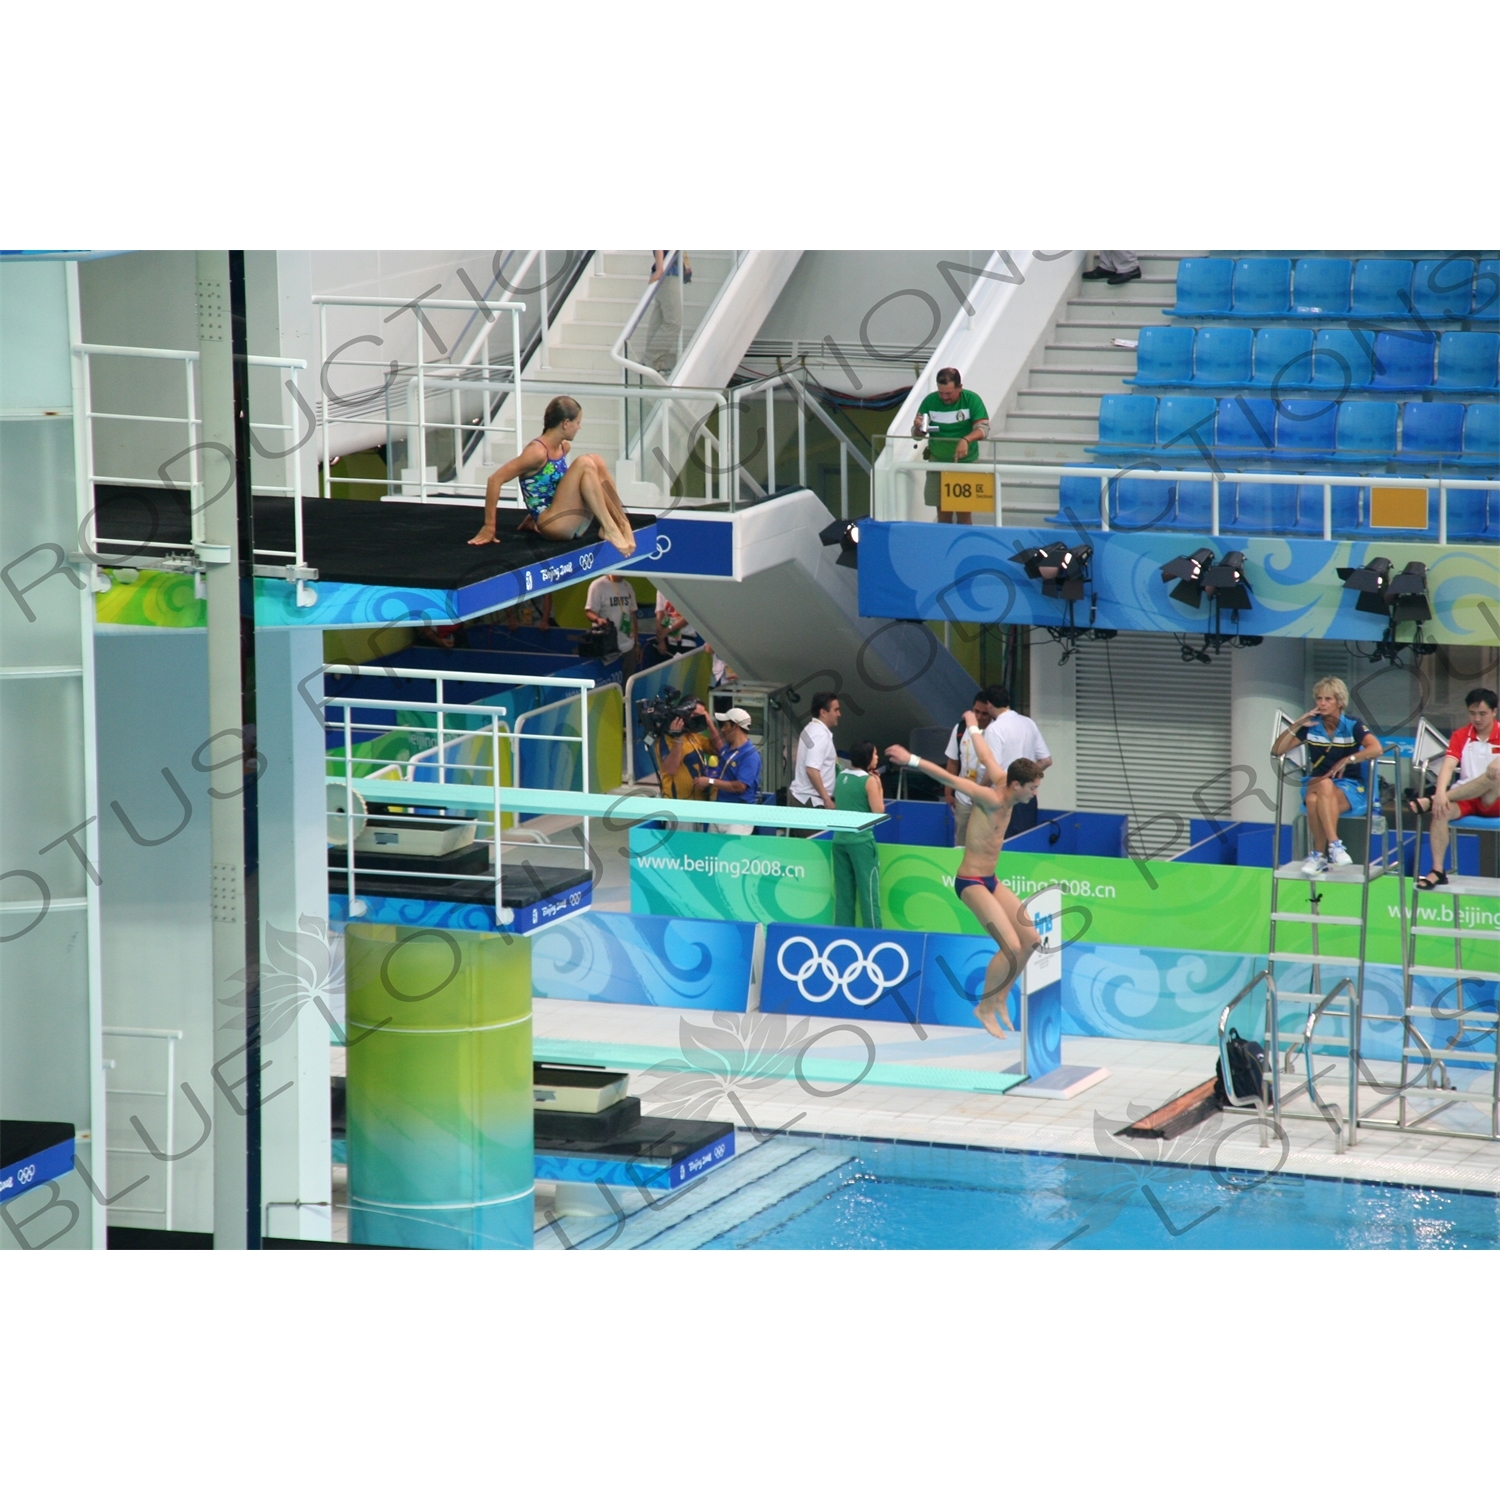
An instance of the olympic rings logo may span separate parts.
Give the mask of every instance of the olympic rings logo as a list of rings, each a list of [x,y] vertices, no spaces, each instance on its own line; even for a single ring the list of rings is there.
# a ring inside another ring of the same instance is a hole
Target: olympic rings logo
[[[909,956],[902,946],[890,941],[879,943],[866,955],[851,939],[835,939],[821,954],[810,938],[798,935],[787,939],[777,953],[777,968],[784,978],[796,984],[803,999],[814,1004],[828,1002],[840,991],[850,1004],[863,1007],[876,1003],[887,990],[897,987],[907,978],[910,968]],[[809,955],[794,971],[787,967],[787,952],[797,944],[806,945]],[[900,959],[900,972],[889,976],[878,960],[881,953],[888,949]],[[874,993],[866,997],[858,997],[850,986],[862,979],[875,986]],[[839,949],[847,949],[854,957],[841,969],[833,958]],[[818,993],[810,991],[808,983],[815,975]]]
[[[23,1184],[28,1183],[34,1178],[36,1172],[36,1168],[34,1164],[30,1164],[19,1169],[16,1175],[19,1182]]]
[[[658,531],[653,552],[641,560],[647,562],[659,560],[665,556],[672,548],[672,542],[670,537]]]

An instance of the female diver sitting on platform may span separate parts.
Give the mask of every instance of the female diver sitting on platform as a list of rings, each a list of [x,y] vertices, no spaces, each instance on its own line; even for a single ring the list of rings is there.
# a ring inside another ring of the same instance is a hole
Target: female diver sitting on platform
[[[1032,760],[1019,758],[1002,770],[971,709],[962,716],[976,756],[993,785],[987,785],[956,776],[894,744],[886,753],[893,764],[910,766],[967,795],[973,803],[964,852],[955,880],[955,891],[997,945],[997,953],[986,968],[984,990],[977,1009],[981,1024],[996,1037],[1011,1029],[1005,1003],[1012,985],[1042,941],[1019,898],[997,880],[995,872],[1013,807],[1036,797],[1043,774]]]
[[[543,435],[528,442],[517,456],[490,475],[486,487],[484,524],[469,545],[481,545],[496,541],[496,511],[501,487],[513,478],[519,479],[520,492],[528,513],[518,529],[535,531],[551,539],[570,539],[581,534],[592,518],[597,518],[602,536],[627,558],[637,550],[633,531],[604,461],[595,454],[580,455],[570,466],[568,452],[581,424],[581,406],[572,397],[554,397],[545,410]]]

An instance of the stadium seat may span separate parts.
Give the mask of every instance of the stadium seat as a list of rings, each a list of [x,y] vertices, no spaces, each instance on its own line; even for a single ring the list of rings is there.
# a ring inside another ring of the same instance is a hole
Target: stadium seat
[[[1411,314],[1407,301],[1412,281],[1412,261],[1395,259],[1367,259],[1356,262],[1353,275],[1350,314],[1357,317],[1409,318]]]
[[[1485,321],[1495,321],[1500,315],[1500,259],[1481,259],[1478,264],[1474,288],[1474,298],[1470,316]]]
[[[1215,440],[1214,423],[1219,403],[1211,396],[1165,396],[1160,399],[1157,414],[1157,448],[1174,450],[1176,463],[1201,459],[1202,448],[1212,448]]]
[[[1425,391],[1433,385],[1436,338],[1431,332],[1411,330],[1376,333],[1375,337],[1374,374],[1372,388],[1382,390],[1409,391]]]
[[[1460,403],[1409,402],[1404,405],[1400,457],[1403,463],[1434,467],[1443,463],[1450,463],[1461,456],[1465,408]]]
[[[1468,406],[1464,424],[1463,455],[1459,462],[1465,466],[1493,468],[1500,464],[1500,403],[1475,403]]]
[[[1450,541],[1500,541],[1500,490],[1447,490],[1447,536]],[[1435,494],[1430,504],[1432,511],[1436,513],[1438,501]]]
[[[1349,310],[1352,263],[1349,259],[1310,257],[1296,261],[1290,313],[1297,316],[1346,316]]]
[[[1113,513],[1111,525],[1124,530],[1143,530],[1173,525],[1175,512],[1175,484],[1168,481],[1154,481],[1133,475],[1113,481]]]
[[[1216,426],[1215,451],[1222,458],[1270,458],[1275,450],[1276,401],[1265,397],[1233,397],[1220,399]]]
[[[1299,522],[1298,497],[1302,486],[1241,482],[1236,488],[1232,527],[1225,523],[1223,528],[1253,533],[1289,533],[1305,529]],[[1223,500],[1223,491],[1228,486],[1221,486],[1221,509]],[[1321,531],[1321,515],[1317,529]]]
[[[1467,318],[1471,306],[1475,263],[1468,258],[1452,257],[1445,259],[1416,261],[1410,292],[1414,311],[1427,319],[1444,319]]]
[[[1338,403],[1312,399],[1282,399],[1277,402],[1276,437],[1277,454],[1293,458],[1329,459],[1334,448]]]
[[[1110,394],[1100,398],[1098,450],[1125,451],[1139,451],[1152,448],[1155,444],[1157,400],[1151,396]]]
[[[1169,527],[1210,533],[1212,524],[1212,483],[1208,481],[1180,481],[1176,484],[1174,515],[1162,524]],[[1223,529],[1225,501],[1221,485],[1221,530]]]
[[[1368,490],[1362,487],[1334,485],[1331,489],[1331,534],[1335,538],[1353,535],[1361,531],[1368,511]],[[1323,487],[1315,484],[1300,486],[1297,493],[1297,530],[1299,534],[1323,536]]]
[[[1336,458],[1342,463],[1362,468],[1372,462],[1386,463],[1395,454],[1397,446],[1398,404],[1394,402],[1374,401],[1347,401],[1339,404],[1336,423]]]
[[[1342,329],[1323,329],[1316,333],[1311,387],[1322,390],[1334,390],[1342,393],[1369,389],[1373,376],[1373,345],[1369,333]]]
[[[1192,383],[1194,367],[1194,330],[1190,327],[1145,327],[1140,330],[1136,375],[1124,382],[1128,385],[1149,386],[1177,386]]]
[[[1167,310],[1167,316],[1225,316],[1231,309],[1232,281],[1235,263],[1231,258],[1185,258],[1178,263],[1175,306]]]
[[[1480,332],[1449,332],[1441,335],[1438,347],[1436,390],[1470,393],[1494,392],[1500,384],[1500,335]]]
[[[1266,328],[1255,331],[1253,355],[1253,387],[1278,390],[1305,389],[1312,383],[1314,333],[1310,328]]]
[[[1192,385],[1199,387],[1248,387],[1252,381],[1255,331],[1247,328],[1225,327],[1205,327],[1197,330]]]
[[[1077,524],[1086,528],[1097,527],[1100,522],[1100,486],[1098,477],[1084,475],[1063,475],[1059,482],[1059,505],[1057,514],[1047,518],[1048,524]]]
[[[1289,310],[1292,264],[1290,259],[1275,257],[1257,257],[1237,260],[1233,274],[1231,315],[1243,318],[1285,316]]]

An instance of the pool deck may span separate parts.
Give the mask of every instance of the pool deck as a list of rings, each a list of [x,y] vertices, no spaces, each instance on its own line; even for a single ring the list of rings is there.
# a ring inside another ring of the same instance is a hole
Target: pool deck
[[[734,1123],[740,1128],[741,1150],[779,1130],[1093,1156],[1395,1183],[1500,1194],[1500,1142],[1362,1129],[1355,1146],[1338,1155],[1329,1126],[1316,1119],[1284,1118],[1285,1144],[1274,1137],[1263,1151],[1252,1115],[1220,1113],[1172,1141],[1120,1140],[1114,1132],[1213,1075],[1217,1052],[1208,1046],[1065,1036],[1064,1062],[1108,1068],[1109,1077],[1069,1101],[905,1086],[829,1085],[755,1075],[772,1053],[794,1053],[838,1022],[811,1018],[800,1037],[795,1030],[806,1018],[753,1013],[742,1015],[537,998],[533,1026],[539,1055],[545,1039],[657,1048],[676,1068],[632,1073],[630,1088],[648,1114],[679,1114]],[[859,1021],[882,1063],[1003,1071],[1017,1054],[976,1029],[915,1026]],[[870,1050],[848,1030],[813,1050],[865,1060]],[[1343,1097],[1334,1075],[1323,1085],[1332,1101]],[[683,1072],[686,1053],[701,1069]],[[1304,1097],[1291,1106],[1312,1112]]]

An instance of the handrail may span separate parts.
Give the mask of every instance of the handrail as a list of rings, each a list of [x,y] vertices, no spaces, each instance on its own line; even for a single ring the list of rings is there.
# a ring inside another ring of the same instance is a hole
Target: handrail
[[[1274,1019],[1276,1007],[1276,988],[1274,979],[1269,968],[1263,968],[1222,1008],[1218,1026],[1218,1044],[1223,1091],[1230,1104],[1237,1107],[1255,1106],[1261,1118],[1262,1145],[1266,1144],[1265,1113],[1265,1101],[1263,1097],[1242,1098],[1235,1093],[1233,1076],[1227,1052],[1227,1034],[1229,1018],[1234,1009],[1264,981],[1267,989],[1267,1003]],[[1271,1074],[1273,1097],[1278,1093],[1273,1063]]]
[[[610,357],[623,368],[649,377],[659,385],[669,385],[668,381],[659,371],[631,360],[623,352],[625,344],[640,322],[646,308],[659,291],[666,278],[673,259],[682,255],[680,250],[664,251],[662,275],[649,283],[610,350]],[[680,279],[683,268],[679,258],[678,273]]]
[[[1340,1121],[1338,1105],[1324,1103],[1317,1090],[1312,1045],[1314,1031],[1324,1012],[1341,990],[1347,991],[1349,997],[1350,1047],[1350,1088],[1352,1097],[1357,1086],[1357,1072],[1354,1062],[1353,1033],[1358,1021],[1358,994],[1352,980],[1346,977],[1337,982],[1316,1006],[1311,1009],[1304,1027],[1302,1047],[1308,1078],[1308,1096],[1335,1134],[1336,1154],[1343,1154],[1346,1148],[1346,1136],[1353,1136],[1355,1112],[1352,1104],[1348,1121]]]

